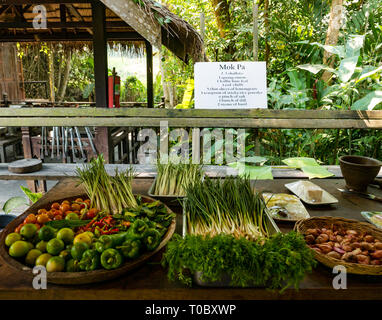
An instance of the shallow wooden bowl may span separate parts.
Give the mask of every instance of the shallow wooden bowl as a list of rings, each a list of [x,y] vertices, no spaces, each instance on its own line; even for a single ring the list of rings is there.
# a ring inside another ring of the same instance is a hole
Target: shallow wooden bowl
[[[306,234],[306,230],[312,228],[332,228],[333,225],[346,229],[354,230],[361,233],[366,232],[373,236],[377,239],[382,241],[382,230],[375,227],[369,223],[337,217],[313,217],[308,219],[298,221],[295,226],[294,230],[304,235]],[[382,275],[382,265],[365,265],[357,263],[351,263],[343,260],[332,258],[324,254],[311,249],[314,253],[316,259],[327,267],[332,268],[339,265],[345,266],[348,273],[363,275]]]
[[[147,262],[150,258],[160,251],[168,242],[174,233],[176,225],[176,219],[174,218],[165,235],[162,241],[156,250],[151,252],[147,252],[134,261],[124,263],[120,268],[113,270],[106,270],[102,269],[88,272],[57,272],[47,273],[47,282],[55,284],[74,285],[94,283],[113,279],[118,277],[131,271]],[[23,222],[23,221],[31,212],[29,208],[28,210],[10,223],[0,234],[0,255],[6,264],[11,267],[14,271],[22,274],[27,278],[32,280],[34,276],[31,268],[9,256],[8,249],[5,245],[5,239],[8,234],[13,232],[16,227]],[[41,205],[41,207],[35,207],[34,205],[33,211],[50,208],[50,205],[56,202],[61,202],[64,200],[74,200],[80,197],[86,197],[86,195],[82,194],[77,196],[68,198],[54,200],[48,205]],[[143,201],[151,203],[157,201],[147,196],[141,196]],[[169,213],[173,212],[166,206]]]

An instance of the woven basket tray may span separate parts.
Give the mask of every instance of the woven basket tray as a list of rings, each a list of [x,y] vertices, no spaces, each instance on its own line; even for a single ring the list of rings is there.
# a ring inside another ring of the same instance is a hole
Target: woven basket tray
[[[377,239],[382,241],[382,230],[375,227],[368,223],[343,218],[325,217],[313,217],[308,219],[298,221],[295,226],[295,231],[304,235],[306,234],[306,230],[312,228],[330,228],[334,225],[347,229],[354,230],[358,232],[367,232]],[[346,267],[348,273],[364,275],[382,275],[382,265],[366,265],[355,263],[346,262],[346,261],[329,257],[312,249],[317,260],[326,266],[332,268],[335,266],[340,265]]]

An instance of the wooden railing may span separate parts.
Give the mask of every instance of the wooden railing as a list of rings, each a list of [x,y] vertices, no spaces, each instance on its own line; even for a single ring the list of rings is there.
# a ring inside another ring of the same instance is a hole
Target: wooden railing
[[[116,127],[122,126],[131,127],[159,127],[161,121],[167,121],[169,127],[195,127],[203,128],[207,127],[236,128],[248,128],[313,129],[382,129],[382,111],[358,111],[336,110],[279,110],[261,109],[239,110],[200,110],[192,109],[188,110],[166,109],[131,108],[110,109],[98,108],[0,108],[0,126],[23,127],[56,126],[83,126]]]

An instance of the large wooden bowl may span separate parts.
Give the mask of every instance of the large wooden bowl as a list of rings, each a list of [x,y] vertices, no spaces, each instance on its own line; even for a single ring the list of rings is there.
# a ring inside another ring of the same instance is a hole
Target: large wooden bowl
[[[161,250],[171,238],[175,230],[176,224],[176,219],[174,218],[165,235],[162,241],[156,250],[151,252],[147,252],[134,261],[124,263],[120,268],[113,270],[104,270],[104,269],[86,272],[57,272],[47,273],[47,280],[49,283],[71,285],[86,284],[100,282],[116,278],[138,267],[147,262],[150,258]],[[14,232],[14,230],[31,212],[29,208],[25,213],[21,215],[10,223],[0,234],[0,255],[6,264],[10,266],[16,272],[23,274],[26,278],[33,279],[34,276],[31,268],[23,264],[8,255],[8,249],[5,245],[5,239],[8,234]],[[54,200],[48,205],[42,205],[36,208],[34,205],[33,211],[44,208],[45,209],[50,208],[50,205],[54,202],[61,202],[64,200],[73,200],[79,197],[87,197],[82,194],[77,196],[68,198]],[[143,201],[151,203],[157,201],[147,196],[141,196]],[[166,206],[169,213],[173,212]]]

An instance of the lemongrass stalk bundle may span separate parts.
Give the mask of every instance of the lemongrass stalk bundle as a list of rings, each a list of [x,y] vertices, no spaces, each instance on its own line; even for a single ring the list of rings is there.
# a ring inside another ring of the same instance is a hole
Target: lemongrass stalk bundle
[[[134,178],[134,171],[130,168],[121,173],[116,170],[114,177],[110,176],[106,171],[104,164],[104,159],[102,155],[97,158],[93,159],[90,163],[85,165],[83,169],[77,168],[77,175],[83,185],[86,192],[94,207],[101,211],[105,211],[112,214],[121,213],[124,208],[134,208],[138,206],[137,202],[132,191],[132,182]]]
[[[239,178],[228,177],[225,179],[211,179],[206,177],[204,181],[198,181],[186,188],[186,195],[187,199],[185,207],[189,231],[191,234],[202,235],[216,235],[222,233],[231,234],[238,238],[243,237],[254,240],[263,237],[269,237],[265,216],[265,204],[260,193],[255,192],[251,187],[249,178]]]
[[[175,164],[170,162],[167,164],[157,164],[157,175],[156,182],[154,188],[154,194],[161,195],[184,196],[186,191],[186,187],[190,184],[203,179],[203,173],[202,166],[197,164]]]

